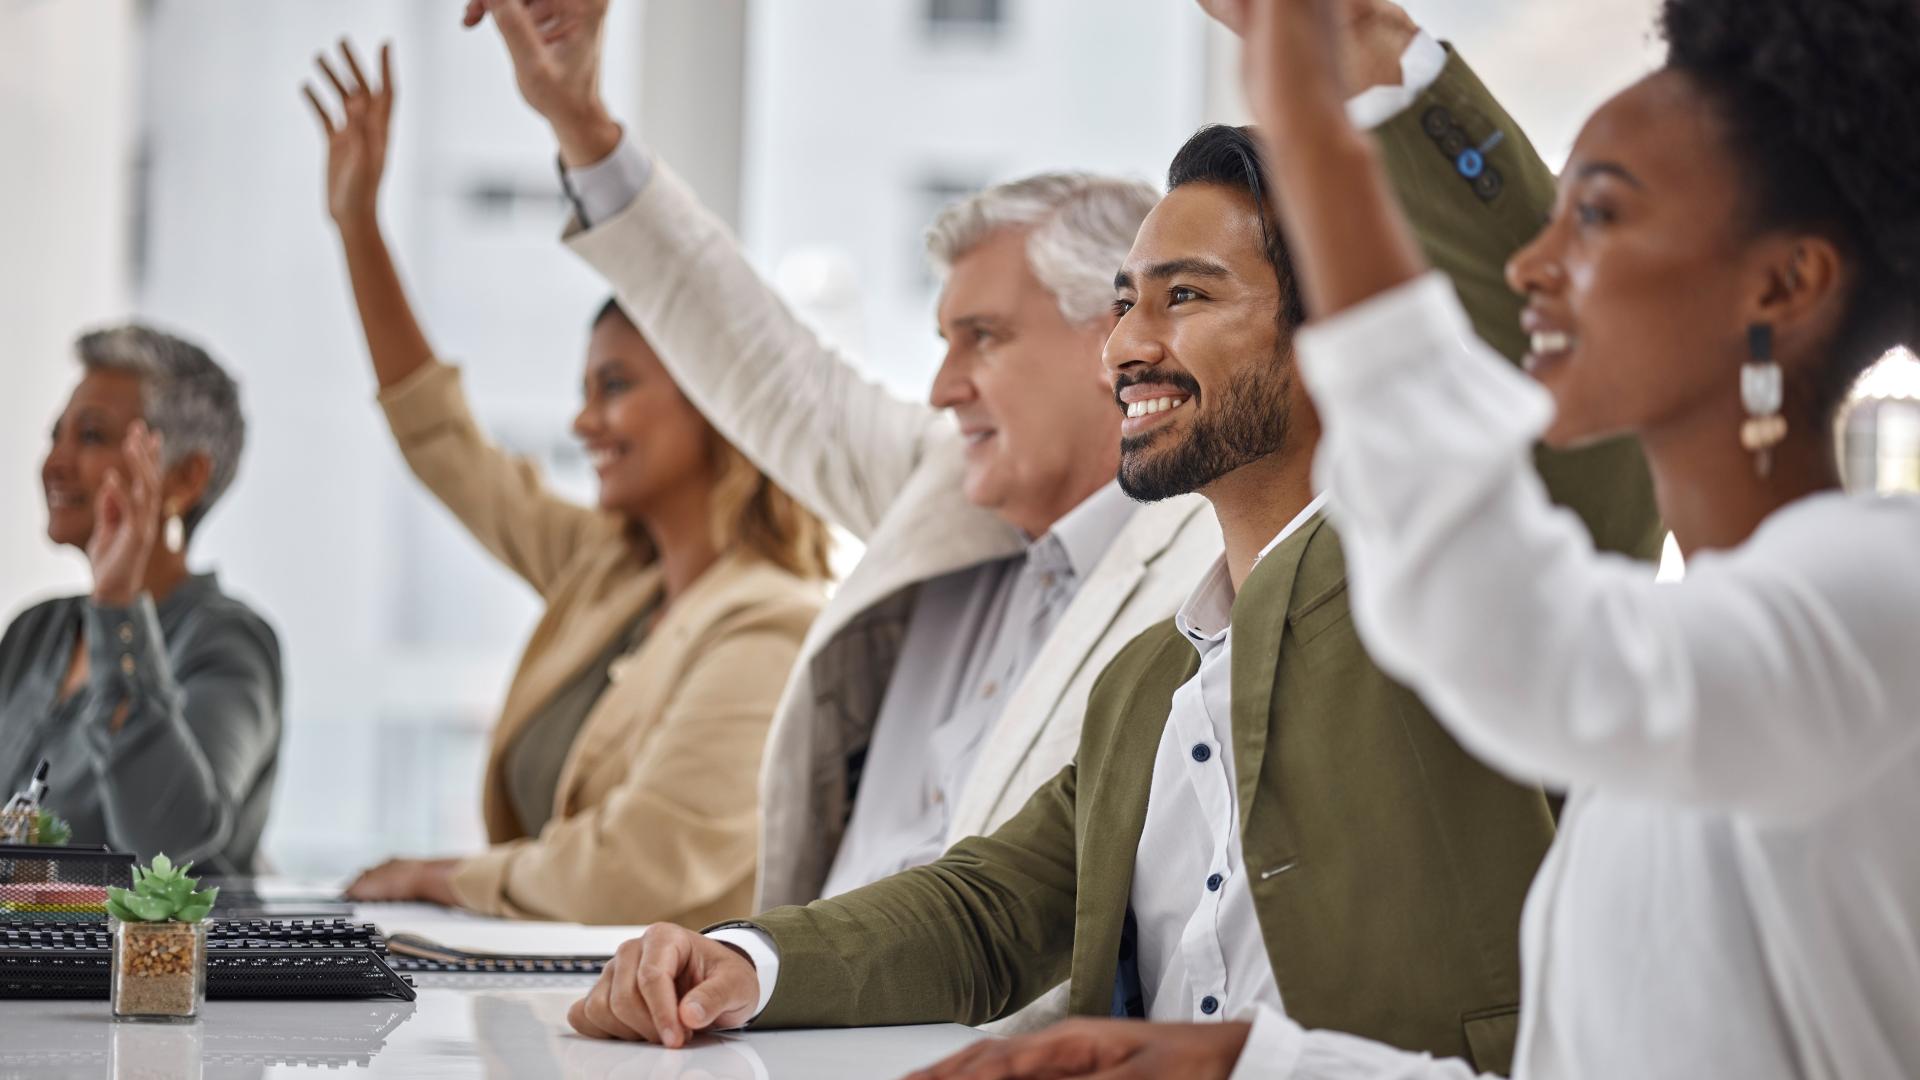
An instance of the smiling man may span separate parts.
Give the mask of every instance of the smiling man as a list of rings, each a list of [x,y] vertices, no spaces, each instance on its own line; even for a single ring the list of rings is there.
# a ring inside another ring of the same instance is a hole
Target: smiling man
[[[1246,1028],[1216,1024],[1265,1003],[1307,1023],[1505,1069],[1516,1031],[1520,902],[1554,828],[1546,794],[1499,778],[1454,743],[1414,695],[1385,676],[1361,648],[1347,611],[1342,551],[1308,483],[1318,423],[1293,373],[1291,338],[1304,316],[1279,232],[1267,215],[1255,145],[1243,130],[1213,127],[1196,134],[1171,165],[1168,194],[1146,219],[1120,272],[1105,359],[1121,424],[1118,481],[1136,499],[1206,498],[1226,545],[1174,616],[1128,644],[1091,689],[1077,756],[995,833],[962,840],[937,861],[853,892],[700,935],[661,925],[624,947],[571,1019],[584,1033],[678,1043],[701,1027],[983,1022],[1016,1009],[1067,976],[1071,1012],[1207,1023],[1193,1059],[1161,1062],[1161,1075],[1205,1075],[1202,1058],[1231,1067]],[[1466,67],[1387,4],[1361,2],[1354,24],[1405,30],[1395,48],[1358,55],[1397,67],[1405,84],[1357,96],[1351,111],[1377,121],[1381,154],[1434,262],[1452,275],[1482,331],[1519,354],[1519,299],[1503,286],[1502,265],[1550,205],[1552,177]],[[1660,539],[1644,468],[1631,449],[1615,445],[1546,460],[1547,484],[1587,517],[1602,545],[1651,557]]]

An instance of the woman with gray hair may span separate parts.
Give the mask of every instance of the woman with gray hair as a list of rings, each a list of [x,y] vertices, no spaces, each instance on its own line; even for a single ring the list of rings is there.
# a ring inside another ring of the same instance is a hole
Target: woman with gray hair
[[[24,783],[43,758],[52,764],[43,806],[71,823],[75,843],[103,843],[149,858],[159,851],[224,874],[253,871],[276,772],[282,691],[280,648],[271,627],[247,605],[223,593],[214,575],[189,572],[188,549],[203,520],[232,482],[246,433],[234,381],[198,346],[140,325],[86,333],[75,346],[84,374],[54,426],[42,473],[50,540],[85,552],[94,578],[91,594],[49,600],[22,612],[0,639],[0,780],[10,791]]]

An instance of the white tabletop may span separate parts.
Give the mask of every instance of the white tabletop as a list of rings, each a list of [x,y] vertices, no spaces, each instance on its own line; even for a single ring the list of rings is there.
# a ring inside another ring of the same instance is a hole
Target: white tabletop
[[[103,1001],[7,1001],[0,1004],[0,1076],[11,1078],[255,1078],[313,1076],[542,1078],[644,1080],[889,1080],[944,1056],[984,1036],[961,1025],[746,1033],[702,1037],[682,1051],[590,1040],[574,1035],[564,1020],[568,1006],[593,983],[585,977],[420,977],[416,1002],[330,1001],[209,1001],[194,1024],[115,1023]],[[376,922],[387,932],[412,931],[451,945],[506,951],[604,953],[642,929],[504,922],[420,905],[372,905],[355,909],[356,920]]]

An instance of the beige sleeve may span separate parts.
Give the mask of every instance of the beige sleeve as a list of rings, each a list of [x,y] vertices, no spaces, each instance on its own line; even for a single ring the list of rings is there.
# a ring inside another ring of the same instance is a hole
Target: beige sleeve
[[[680,678],[654,734],[639,751],[624,780],[604,801],[579,815],[550,822],[536,838],[509,842],[461,863],[451,885],[462,906],[487,915],[552,919],[597,924],[631,924],[681,920],[685,914],[711,906],[751,877],[755,867],[758,835],[758,773],[769,723],[816,608],[812,604],[782,601],[745,610],[720,622]]]
[[[491,442],[480,429],[465,397],[459,368],[432,361],[395,386],[381,392],[378,398],[396,442],[411,470],[487,550],[545,596],[568,563],[594,533],[613,527],[608,516],[558,497],[545,486],[533,462],[510,455]]]

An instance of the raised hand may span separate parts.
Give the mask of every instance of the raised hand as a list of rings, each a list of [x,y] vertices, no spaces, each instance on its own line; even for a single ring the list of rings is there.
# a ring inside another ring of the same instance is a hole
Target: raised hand
[[[668,1047],[682,1047],[694,1033],[711,1028],[726,1029],[741,1026],[752,1018],[759,995],[758,975],[751,961],[731,946],[669,923],[653,924],[642,937],[623,942],[588,995],[571,1006],[568,1021],[581,1034],[595,1038],[653,1042]]]
[[[341,229],[362,227],[375,221],[377,195],[386,164],[389,130],[394,94],[389,44],[380,48],[380,75],[377,86],[370,83],[351,44],[343,38],[340,44],[343,63],[351,79],[343,79],[324,54],[316,56],[316,64],[337,96],[337,120],[310,83],[301,88],[322,126],[328,142],[327,195],[329,213]]]
[[[160,529],[162,503],[161,436],[150,431],[144,422],[136,421],[127,429],[122,446],[126,475],[117,469],[110,470],[95,497],[93,529],[86,548],[94,579],[93,602],[104,607],[128,607],[142,591],[153,546]]]
[[[1098,1077],[1104,1080],[1141,1080],[1177,1076],[1187,1080],[1226,1080],[1232,1073],[1251,1029],[1248,1023],[1174,1024],[1124,1020],[1074,1020],[1065,1021],[1033,1034],[1005,1040],[984,1040],[910,1076],[906,1080],[1064,1080],[1071,1077]]]
[[[560,145],[562,160],[570,167],[589,165],[604,158],[617,147],[622,133],[600,98],[599,83],[608,0],[468,0],[462,22],[471,28],[490,15],[506,46],[522,97],[551,124]]]
[[[1400,60],[1419,28],[1400,6],[1387,0],[1197,0],[1204,11],[1250,44],[1258,26],[1266,47],[1275,44],[1268,30],[1284,31],[1292,42],[1317,46],[1319,68],[1333,72],[1341,95],[1347,98],[1375,85],[1395,85],[1401,82]],[[1257,108],[1276,87],[1276,73],[1265,63],[1275,58],[1269,48],[1257,55],[1251,47],[1243,68],[1250,102]]]

